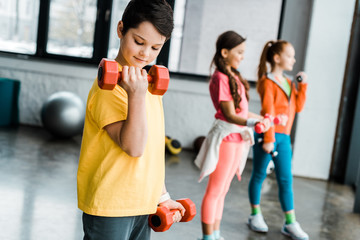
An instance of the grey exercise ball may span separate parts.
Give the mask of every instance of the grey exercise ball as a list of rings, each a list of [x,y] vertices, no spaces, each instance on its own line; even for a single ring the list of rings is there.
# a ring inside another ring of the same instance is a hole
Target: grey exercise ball
[[[64,91],[52,94],[46,101],[43,106],[41,112],[41,117],[44,128],[56,137],[65,138],[69,138],[77,135],[81,133],[83,129],[85,116],[85,107],[83,101],[76,95],[73,93]]]

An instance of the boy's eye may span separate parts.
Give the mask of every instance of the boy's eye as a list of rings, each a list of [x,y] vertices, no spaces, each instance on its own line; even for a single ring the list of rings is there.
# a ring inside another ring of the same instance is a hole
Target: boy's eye
[[[135,39],[136,40],[134,40],[137,45],[143,45],[145,43],[141,43]]]
[[[152,49],[156,51],[160,49],[161,48],[152,47]]]

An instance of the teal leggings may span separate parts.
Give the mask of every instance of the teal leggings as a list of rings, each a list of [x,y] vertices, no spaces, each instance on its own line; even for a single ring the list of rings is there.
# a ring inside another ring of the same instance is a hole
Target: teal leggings
[[[285,212],[289,211],[294,209],[293,196],[293,185],[292,187],[293,179],[291,170],[292,154],[291,143],[290,136],[285,134],[275,133],[275,137],[274,150],[278,152],[277,156],[272,158],[275,166],[276,177],[279,189],[279,198],[282,209]],[[255,133],[255,141],[256,143],[253,147],[253,167],[251,179],[250,179],[248,191],[250,203],[254,205],[259,205],[261,197],[261,190],[262,184],[267,175],[266,172],[267,167],[271,159],[271,155],[266,153],[262,148],[262,144],[257,142],[259,138],[263,138],[263,134],[259,134]]]

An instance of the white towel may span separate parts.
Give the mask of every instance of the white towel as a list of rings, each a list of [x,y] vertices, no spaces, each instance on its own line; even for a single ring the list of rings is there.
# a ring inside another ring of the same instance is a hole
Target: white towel
[[[237,175],[239,180],[244,169],[250,148],[254,143],[254,138],[252,129],[248,127],[241,127],[235,124],[229,123],[222,120],[216,119],[213,124],[208,134],[202,144],[199,152],[195,160],[195,164],[201,170],[200,177],[198,181],[201,182],[204,178],[212,173],[216,169],[217,161],[218,163],[220,145],[224,137],[225,137],[232,133],[240,133],[244,142],[240,144],[245,144],[242,156],[240,156],[239,167],[237,171]]]

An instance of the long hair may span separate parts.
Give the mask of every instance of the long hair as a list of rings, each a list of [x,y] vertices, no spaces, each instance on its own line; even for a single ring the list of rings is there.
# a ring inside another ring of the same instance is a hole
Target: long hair
[[[275,41],[268,41],[265,45],[262,52],[260,59],[260,62],[258,66],[258,70],[257,75],[258,79],[257,84],[257,89],[259,92],[259,87],[264,79],[264,77],[268,71],[267,67],[267,63],[269,64],[271,69],[269,70],[271,71],[274,69],[275,65],[274,56],[276,55],[280,55],[284,49],[286,45],[291,43],[284,40],[279,40]]]
[[[239,103],[242,101],[241,96],[238,91],[238,85],[236,80],[227,68],[227,64],[221,53],[221,49],[226,49],[230,50],[244,42],[246,39],[241,36],[233,31],[228,31],[221,34],[218,38],[216,44],[216,52],[212,60],[210,67],[211,68],[214,66],[221,72],[227,75],[229,79],[229,84],[232,97],[233,97],[235,109],[239,108]],[[249,101],[249,85],[247,81],[243,79],[239,71],[231,66],[231,71],[236,75],[244,86],[245,90],[246,97]]]

